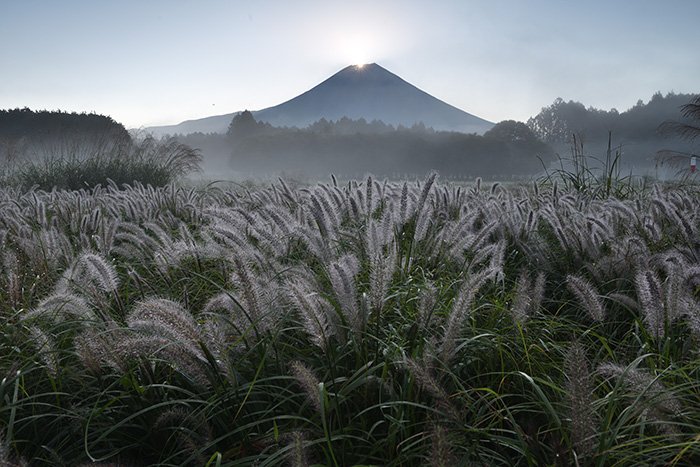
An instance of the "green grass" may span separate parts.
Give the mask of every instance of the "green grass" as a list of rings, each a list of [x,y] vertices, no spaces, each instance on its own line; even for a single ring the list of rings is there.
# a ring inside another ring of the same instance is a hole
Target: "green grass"
[[[609,133],[609,139],[605,159],[600,159],[585,153],[583,143],[579,137],[573,135],[571,146],[571,158],[563,158],[559,155],[559,168],[553,169],[545,168],[545,175],[539,180],[539,184],[550,185],[556,183],[560,183],[565,191],[574,191],[593,198],[604,199],[612,196],[623,199],[636,197],[648,190],[649,181],[647,177],[633,175],[631,169],[629,174],[622,174],[622,146],[612,147],[612,133]]]
[[[284,182],[249,190],[101,186],[83,191],[0,190],[0,398],[1,464],[74,465],[97,462],[125,465],[524,465],[697,465],[700,461],[699,261],[700,210],[694,185],[628,191],[618,199],[614,190],[583,193],[580,187],[543,184],[533,188],[444,187],[429,177],[419,185],[368,181],[290,189]],[[600,320],[592,310],[597,300],[605,312]]]

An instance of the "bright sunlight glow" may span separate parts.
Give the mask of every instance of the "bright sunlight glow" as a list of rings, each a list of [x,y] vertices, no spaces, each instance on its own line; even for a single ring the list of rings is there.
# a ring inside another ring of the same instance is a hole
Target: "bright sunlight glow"
[[[356,34],[346,37],[342,41],[340,51],[345,58],[347,63],[355,64],[356,67],[361,68],[370,61],[370,51],[372,48],[370,38],[365,35]]]

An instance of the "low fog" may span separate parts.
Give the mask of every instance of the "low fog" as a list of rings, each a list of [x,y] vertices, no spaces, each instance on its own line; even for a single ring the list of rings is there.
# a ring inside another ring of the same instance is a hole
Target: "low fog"
[[[229,131],[225,135],[197,133],[178,137],[178,141],[201,150],[203,154],[205,176],[214,176],[228,170],[236,170],[238,177],[257,177],[272,174],[285,174],[296,177],[325,178],[331,173],[343,178],[360,177],[367,173],[394,178],[424,174],[432,170],[437,170],[449,177],[467,179],[479,176],[492,178],[534,174],[542,167],[540,159],[549,164],[554,155],[550,147],[538,140],[525,124],[512,121],[501,122],[483,135],[436,131],[421,124],[409,128],[391,126],[379,121],[369,122],[344,118],[336,122],[323,119],[303,129],[279,127],[256,121],[250,112],[245,112],[233,118]]]
[[[437,111],[423,115],[427,120],[408,125],[384,122],[380,119],[320,118],[309,124],[303,118],[298,125],[281,126],[259,119],[263,112],[235,112],[222,132],[189,131],[151,138],[152,129],[130,134],[120,123],[102,115],[39,111],[20,109],[0,112],[0,155],[6,172],[22,166],[25,161],[41,161],[47,169],[58,160],[128,159],[133,153],[144,159],[144,151],[156,154],[160,165],[168,164],[169,151],[188,154],[188,168],[198,161],[201,171],[190,174],[190,178],[208,180],[237,180],[274,178],[280,176],[308,181],[328,178],[330,174],[343,179],[359,178],[369,173],[393,179],[421,177],[436,169],[444,179],[472,180],[478,177],[491,180],[526,180],[562,166],[568,170],[572,157],[586,155],[592,170],[602,166],[607,155],[618,156],[618,169],[624,174],[669,178],[688,171],[690,156],[698,153],[697,142],[683,137],[678,130],[693,123],[692,116],[683,116],[682,107],[695,99],[696,95],[656,93],[646,102],[640,99],[636,105],[624,111],[595,109],[578,102],[558,99],[525,122],[507,121],[491,124],[482,132],[447,131],[439,125],[442,113]],[[331,101],[327,83],[334,80],[356,82],[359,70],[345,70],[308,92],[277,107],[275,112],[289,121],[305,113],[310,101]],[[379,67],[380,83],[403,88],[419,95],[425,94]],[[427,102],[453,116],[452,108],[426,95]],[[192,128],[212,120],[206,119],[173,127],[179,129]],[[479,118],[463,112],[465,121],[479,122]],[[314,94],[321,88],[323,99]]]

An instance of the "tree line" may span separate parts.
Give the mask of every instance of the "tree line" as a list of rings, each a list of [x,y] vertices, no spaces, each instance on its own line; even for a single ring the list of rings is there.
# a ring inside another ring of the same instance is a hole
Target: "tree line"
[[[575,151],[602,159],[610,141],[622,157],[621,163],[625,170],[642,173],[665,163],[671,157],[676,165],[685,166],[690,156],[698,153],[700,149],[692,136],[700,133],[697,115],[691,111],[700,101],[700,95],[656,92],[647,103],[640,99],[632,108],[621,112],[614,108],[608,111],[586,106],[580,102],[558,98],[526,122],[528,126],[539,139],[550,144],[560,155]]]
[[[249,111],[244,111],[233,118],[226,135],[196,133],[177,137],[181,142],[201,149],[205,157],[212,153],[227,154],[232,168],[245,172],[262,172],[299,171],[308,175],[325,176],[330,172],[356,176],[369,172],[379,175],[404,173],[420,174],[434,169],[446,174],[459,174],[466,177],[529,174],[539,171],[544,160],[546,164],[554,158],[553,150],[540,140],[524,123],[512,121],[501,122],[483,135],[436,131],[420,123],[409,128],[401,126],[395,127],[380,121],[353,120],[345,117],[335,121],[321,119],[305,128],[274,127],[267,123],[257,121]]]
[[[48,155],[61,156],[79,156],[84,153],[92,153],[98,150],[102,151],[116,144],[130,144],[131,138],[125,127],[110,117],[93,113],[81,113],[43,110],[35,111],[28,108],[0,110],[0,159],[9,162],[32,156],[43,157]]]
[[[549,106],[545,107],[536,115],[527,121],[528,127],[543,141],[550,143],[568,142],[574,133],[590,140],[607,139],[609,130],[623,139],[634,140],[651,140],[673,135],[664,131],[664,122],[681,119],[681,108],[697,96],[690,94],[680,94],[670,93],[663,95],[657,91],[646,104],[641,99],[628,110],[621,112],[614,108],[608,111],[586,106],[580,102],[558,98]]]

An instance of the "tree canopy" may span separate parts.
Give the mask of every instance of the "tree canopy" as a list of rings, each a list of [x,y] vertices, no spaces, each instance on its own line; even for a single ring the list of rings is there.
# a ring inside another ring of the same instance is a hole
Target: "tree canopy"
[[[607,111],[590,107],[586,108],[583,103],[558,98],[549,106],[545,107],[535,116],[529,119],[527,123],[537,137],[548,143],[560,143],[570,141],[574,133],[590,141],[607,140],[609,131],[620,140],[646,141],[663,138],[660,128],[665,121],[676,120],[680,117],[680,109],[692,99],[697,97],[693,95],[669,93],[664,96],[658,91],[646,104],[640,99],[634,107],[623,112],[613,109]]]
[[[57,111],[34,111],[28,108],[0,110],[0,138],[13,138],[30,137],[34,138],[55,136],[67,133],[98,134],[108,133],[116,137],[129,137],[128,132],[122,124],[116,122],[110,117],[93,113],[81,113]]]

